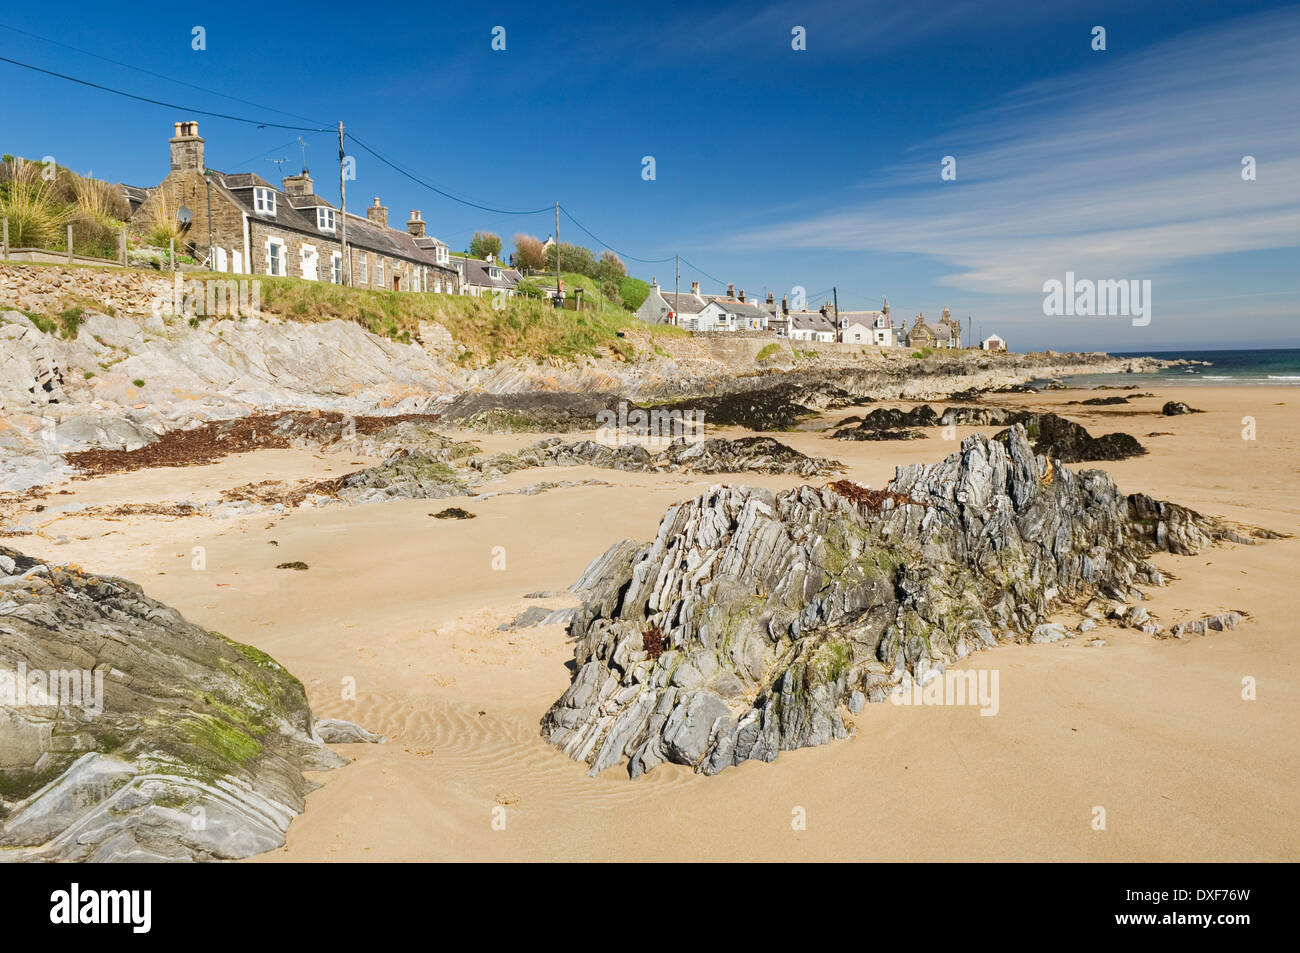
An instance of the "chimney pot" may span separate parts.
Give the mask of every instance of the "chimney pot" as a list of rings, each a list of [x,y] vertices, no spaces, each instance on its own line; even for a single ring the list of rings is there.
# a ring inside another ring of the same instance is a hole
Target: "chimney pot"
[[[373,201],[373,205],[366,210],[368,220],[384,228],[388,228],[388,209],[380,205],[380,201],[379,197],[374,197]]]
[[[728,286],[727,295],[730,299],[735,297],[735,288],[734,284],[729,283]]]
[[[693,281],[691,284],[691,294],[698,296],[700,292],[700,286],[698,281]]]

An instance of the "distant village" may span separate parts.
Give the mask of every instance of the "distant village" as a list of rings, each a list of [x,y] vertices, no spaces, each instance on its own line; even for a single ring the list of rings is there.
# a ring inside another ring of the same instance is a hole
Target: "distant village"
[[[169,142],[170,172],[156,187],[123,186],[132,222],[153,222],[182,216],[186,224],[186,251],[215,272],[293,277],[381,290],[473,295],[517,295],[525,275],[489,253],[483,259],[452,252],[448,244],[429,234],[420,210],[412,210],[404,230],[390,225],[389,210],[375,196],[363,215],[343,212],[317,192],[308,171],[284,177],[279,189],[256,173],[224,173],[206,168],[204,143],[195,121],[177,122]],[[946,307],[937,321],[929,323],[918,313],[911,324],[894,323],[887,299],[878,311],[839,310],[830,302],[815,310],[791,309],[785,296],[778,303],[770,292],[760,301],[729,285],[725,294],[703,294],[697,281],[685,292],[666,290],[653,278],[648,294],[634,314],[648,324],[666,324],[697,332],[758,332],[792,340],[911,348],[950,349],[963,347],[962,327]],[[984,350],[1006,350],[1006,342],[994,333],[978,343]],[[556,297],[554,287],[541,290],[546,297]]]

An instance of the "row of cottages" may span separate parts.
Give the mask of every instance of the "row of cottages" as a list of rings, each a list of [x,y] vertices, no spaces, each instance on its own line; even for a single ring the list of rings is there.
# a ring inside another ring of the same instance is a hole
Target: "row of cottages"
[[[254,173],[224,173],[205,167],[205,144],[196,122],[177,122],[169,142],[170,172],[153,188],[125,187],[133,226],[146,231],[159,221],[175,221],[182,227],[185,251],[212,270],[235,274],[283,276],[338,283],[373,289],[474,295],[502,290],[512,295],[519,276],[506,277],[494,263],[452,258],[447,244],[428,234],[420,210],[413,210],[405,230],[389,227],[388,210],[376,196],[364,216],[342,213],[333,203],[316,193],[309,172],[283,177],[280,189]],[[345,221],[349,260],[345,264],[342,241]]]
[[[641,320],[653,324],[672,324],[694,331],[771,331],[773,322],[781,320],[784,302],[779,306],[770,292],[764,301],[748,298],[744,289],[737,292],[734,285],[729,285],[726,295],[701,294],[698,281],[693,281],[689,292],[668,292],[657,284],[657,278],[652,278],[649,294],[636,313]]]

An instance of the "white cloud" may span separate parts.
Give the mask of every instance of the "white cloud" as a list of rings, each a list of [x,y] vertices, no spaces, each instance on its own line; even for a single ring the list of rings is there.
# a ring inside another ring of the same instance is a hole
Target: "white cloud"
[[[967,292],[1039,292],[1044,280],[1071,270],[1082,277],[1135,278],[1176,277],[1202,257],[1300,245],[1300,122],[1300,11],[1290,9],[1236,21],[1172,39],[1142,51],[1095,53],[1096,64],[1085,71],[1027,86],[941,136],[907,149],[908,161],[882,171],[871,184],[871,195],[845,210],[831,210],[754,231],[736,240],[746,245],[776,242],[793,247],[922,254],[944,263],[935,281]],[[940,157],[957,156],[958,181],[940,181]],[[1258,163],[1257,181],[1241,179],[1241,159],[1252,154]]]

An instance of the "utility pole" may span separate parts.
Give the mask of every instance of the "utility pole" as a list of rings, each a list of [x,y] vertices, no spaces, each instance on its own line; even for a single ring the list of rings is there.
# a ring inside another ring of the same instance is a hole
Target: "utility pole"
[[[675,255],[675,291],[674,304],[675,310],[679,308],[680,284],[680,255]],[[675,313],[673,323],[676,324],[679,319],[679,315]]]
[[[562,302],[561,298],[562,290],[560,272],[560,250],[559,225],[559,203],[555,202],[555,242],[556,264],[556,296],[555,303],[557,307],[562,307]]]
[[[834,312],[835,318],[835,326],[838,331],[840,328],[840,323],[838,307],[837,290],[833,285],[832,291],[833,291]]]
[[[340,234],[344,271],[342,283],[346,285],[352,285],[351,258],[346,236],[346,197],[345,174],[345,144],[343,124],[340,120],[338,128],[339,132],[340,191],[341,200],[340,223]]]

